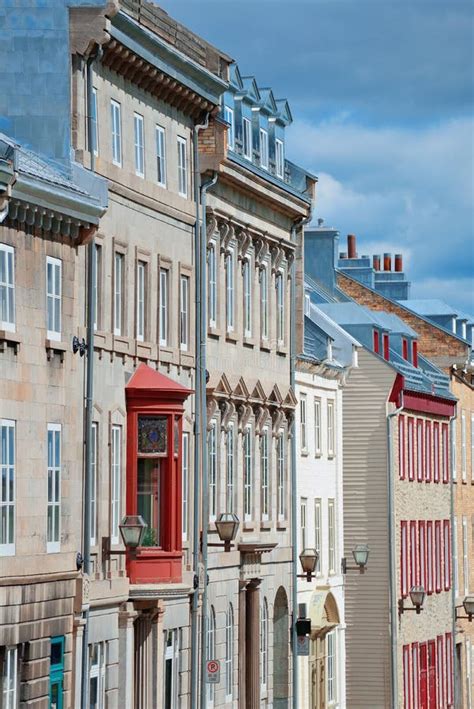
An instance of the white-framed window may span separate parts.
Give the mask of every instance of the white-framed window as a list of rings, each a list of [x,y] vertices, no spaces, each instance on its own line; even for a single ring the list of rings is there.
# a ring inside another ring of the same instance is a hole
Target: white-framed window
[[[328,457],[335,457],[335,406],[334,401],[327,400],[327,433]]]
[[[452,478],[455,482],[457,479],[457,458],[456,454],[457,440],[457,430],[456,419],[453,419],[451,423],[451,460]],[[446,433],[443,437],[443,448],[447,449],[449,444],[449,437]],[[444,426],[443,431],[445,431],[448,429]]]
[[[215,242],[211,241],[209,244],[207,253],[208,271],[208,309],[209,327],[216,327],[217,321],[217,270],[216,247]]]
[[[120,167],[122,166],[122,155],[121,132],[121,104],[114,100],[111,100],[111,118],[112,140],[112,163]]]
[[[457,522],[457,518],[455,515],[453,518],[452,551],[453,559],[453,579],[455,592],[455,596],[458,597],[459,595],[459,585],[458,552],[458,537]]]
[[[401,558],[401,577],[400,581],[402,597],[406,597],[408,593],[409,582],[408,577],[409,576],[408,569],[408,542],[407,521],[401,521],[400,526],[400,536]],[[430,560],[432,563],[432,527],[431,530],[431,548],[430,545],[430,527],[428,522],[427,531],[428,569],[428,579],[431,568],[430,564]],[[430,554],[430,548],[431,550],[431,557]]]
[[[260,614],[260,660],[261,664],[260,669],[260,674],[261,694],[264,695],[267,691],[268,680],[269,650],[269,616],[267,599],[264,596]]]
[[[267,170],[269,166],[269,161],[268,138],[268,132],[264,129],[260,128],[260,163],[261,167]]]
[[[243,310],[244,332],[244,337],[251,337],[252,333],[252,271],[250,259],[246,259],[243,264],[242,268],[243,282]]]
[[[336,571],[336,536],[335,513],[335,503],[334,499],[328,499],[328,570],[329,574],[334,574]]]
[[[49,423],[47,429],[47,491],[48,495],[47,514],[47,553],[59,552],[60,548],[60,528],[61,506],[61,425]]]
[[[159,294],[160,298],[159,321],[159,344],[162,346],[167,346],[168,342],[168,322],[169,300],[169,273],[168,269],[160,268],[160,290]]]
[[[17,709],[18,705],[19,682],[18,667],[18,647],[6,647],[4,653],[2,675],[2,701],[1,703],[2,709]]]
[[[302,452],[307,452],[307,398],[306,394],[301,393],[300,396],[300,444]]]
[[[337,643],[336,641],[337,637],[336,630],[331,630],[326,636],[326,661],[327,681],[326,685],[328,706],[334,705],[337,699],[336,662],[337,653],[336,648]]]
[[[286,476],[285,453],[285,447],[284,432],[280,431],[277,438],[276,450],[277,466],[277,509],[278,519],[281,520],[285,519],[286,507]]]
[[[464,596],[469,595],[469,566],[468,543],[468,526],[467,517],[463,516],[462,521],[462,538],[463,560],[463,572],[464,592]]]
[[[144,123],[143,118],[140,114],[134,113],[134,137],[135,159],[135,171],[137,176],[144,177],[145,166],[144,165]]]
[[[62,295],[62,263],[60,259],[54,258],[48,256],[46,260],[46,282],[47,304],[47,338],[58,341],[61,339]]]
[[[101,325],[101,297],[102,295],[101,291],[102,269],[102,246],[95,242],[95,259],[94,282],[93,286],[94,308],[94,330],[96,331],[100,329]]]
[[[462,479],[464,483],[467,478],[467,435],[466,416],[465,411],[462,411],[461,416],[461,465]]]
[[[188,522],[189,512],[188,508],[189,504],[189,473],[190,451],[190,434],[187,432],[183,432],[182,437],[182,537],[183,541],[186,541],[188,536]]]
[[[261,515],[262,520],[269,520],[269,435],[268,428],[263,428],[260,440],[260,475],[261,491],[260,495]]]
[[[225,644],[225,701],[228,702],[232,701],[233,697],[234,650],[234,618],[233,607],[230,602],[226,613]]]
[[[439,423],[434,421],[433,428],[433,481],[437,484],[440,480],[440,438]]]
[[[146,278],[147,264],[142,261],[137,261],[136,284],[136,304],[137,309],[136,316],[136,337],[138,341],[144,341],[145,337],[146,321]]]
[[[318,554],[318,559],[315,570],[317,575],[320,575],[322,572],[322,555],[323,551],[322,536],[322,502],[321,498],[315,498],[314,518],[315,532],[314,543],[314,547]]]
[[[235,447],[234,424],[230,423],[225,434],[226,440],[226,512],[233,513],[234,511],[235,497]]]
[[[426,536],[427,558],[427,567],[426,571],[427,577],[427,589],[428,593],[432,593],[434,589],[434,580],[433,557],[434,550],[433,529],[433,525],[431,521],[428,521],[426,527]]]
[[[106,642],[99,642],[89,645],[89,703],[90,709],[106,709]]]
[[[98,111],[97,90],[94,86],[92,89],[91,122],[91,139],[92,145],[88,146],[93,152],[96,157],[99,153],[99,146],[98,123]]]
[[[234,150],[234,143],[235,139],[234,132],[235,134],[234,119],[234,113],[233,109],[225,105],[224,108],[224,119],[229,125],[227,135],[227,145],[230,150]]]
[[[284,175],[284,145],[282,141],[276,138],[275,145],[275,151],[276,173],[277,177],[283,179]]]
[[[263,266],[260,272],[260,300],[261,306],[260,310],[261,314],[261,338],[265,340],[268,339],[268,273],[267,266]]]
[[[230,250],[226,255],[225,260],[226,297],[226,325],[227,331],[234,331],[234,298],[235,294],[234,283],[234,273],[235,269],[234,256],[234,251]]]
[[[14,262],[14,251],[13,247],[5,244],[0,244],[0,328],[11,332],[15,331],[15,285]]]
[[[164,667],[164,679],[163,686],[164,694],[163,709],[174,709],[178,706],[179,698],[179,669],[180,647],[180,634],[178,628],[165,630]]]
[[[243,153],[244,157],[250,160],[252,159],[252,129],[251,122],[248,118],[243,118],[242,122],[243,140]]]
[[[278,343],[281,344],[284,342],[285,328],[285,303],[284,288],[283,273],[279,272],[276,276],[276,289],[277,311],[277,335]]]
[[[419,679],[420,679],[418,667],[418,663],[419,647],[418,643],[413,643],[411,648],[412,652],[412,674],[413,696],[413,709],[421,709],[419,703]]]
[[[115,251],[114,258],[114,335],[122,336],[123,326],[123,296],[124,274],[124,254]]]
[[[243,436],[244,480],[244,520],[247,521],[252,518],[252,507],[253,501],[252,497],[253,485],[253,470],[252,447],[252,430],[250,426],[246,426]]]
[[[177,140],[178,162],[178,189],[180,196],[187,197],[188,190],[187,147],[187,139],[178,136]]]
[[[119,529],[121,509],[121,476],[122,454],[122,427],[118,425],[113,425],[111,429],[111,541],[115,544],[119,544]]]
[[[300,501],[300,548],[302,552],[307,546],[307,498],[301,498]]]
[[[187,351],[189,347],[189,277],[185,275],[181,275],[180,278],[180,351]]]
[[[91,546],[95,546],[97,541],[97,505],[98,483],[98,422],[92,422],[91,439],[91,469],[90,492],[90,542]]]
[[[166,152],[165,129],[157,124],[156,127],[156,150],[157,172],[157,182],[161,187],[166,187]]]
[[[211,605],[208,613],[207,620],[206,647],[206,651],[207,661],[216,659],[216,620],[214,607]],[[215,684],[207,683],[206,691],[207,701],[207,707],[214,707],[215,688]]]
[[[216,421],[212,421],[208,433],[208,473],[209,495],[209,515],[211,520],[215,520],[217,515],[217,440]]]
[[[314,434],[315,456],[320,456],[322,453],[322,447],[321,424],[321,400],[318,398],[314,398]]]
[[[15,512],[16,478],[15,433],[15,421],[6,419],[0,419],[0,471],[2,483],[0,487],[0,555],[6,556],[15,554]]]

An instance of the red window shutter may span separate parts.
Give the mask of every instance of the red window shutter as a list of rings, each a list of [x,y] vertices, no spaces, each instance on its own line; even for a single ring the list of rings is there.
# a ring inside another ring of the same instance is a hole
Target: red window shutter
[[[431,421],[425,421],[425,444],[424,449],[425,453],[424,457],[425,465],[425,478],[426,482],[431,482],[432,478],[432,454],[431,425]]]
[[[417,478],[418,482],[422,482],[424,479],[424,440],[423,419],[417,419],[417,447],[416,456]]]
[[[443,520],[444,554],[444,588],[447,592],[451,587],[451,529],[450,520]]]
[[[420,680],[419,685],[420,693],[419,702],[421,709],[428,709],[428,667],[427,644],[422,642],[419,646],[419,661],[420,665],[419,676]]]
[[[415,367],[418,367],[418,345],[417,341],[413,341],[412,344],[412,362]]]
[[[426,526],[426,558],[427,580],[427,593],[430,594],[433,592],[433,525],[432,521],[427,521]]]
[[[405,470],[405,418],[403,415],[399,415],[398,420],[398,427],[399,459],[399,475],[400,479],[404,480],[406,471]]]
[[[410,578],[409,589],[414,586],[418,585],[418,581],[417,546],[417,525],[416,521],[410,521]]]
[[[379,334],[378,330],[374,330],[373,333],[373,346],[375,354],[380,352],[380,347]]]
[[[402,353],[403,359],[408,360],[408,342],[404,337],[402,340]]]
[[[389,335],[385,333],[383,335],[383,355],[384,359],[388,361],[389,359]]]
[[[442,588],[442,555],[441,532],[441,521],[437,520],[435,523],[435,569],[436,591],[438,594]]]
[[[401,521],[400,564],[401,595],[404,599],[408,594],[408,565],[407,542],[407,521]]]
[[[438,709],[442,709],[446,703],[445,680],[445,671],[444,648],[444,640],[443,636],[437,636],[437,672],[438,694]]]
[[[437,709],[436,674],[436,644],[435,640],[430,640],[428,643],[428,679],[429,701],[429,709]]]
[[[448,632],[445,637],[446,642],[445,647],[445,657],[446,679],[446,694],[447,706],[449,707],[453,706],[453,655],[452,634]]]
[[[411,683],[410,660],[410,648],[408,644],[403,647],[403,676],[404,698],[404,709],[412,709],[411,696]]]
[[[408,479],[412,481],[414,480],[414,455],[415,451],[414,430],[414,420],[411,416],[408,419]]]
[[[450,458],[449,449],[449,445],[448,424],[442,424],[442,430],[443,464],[443,483],[448,483],[450,478],[449,471]]]
[[[426,558],[426,530],[424,521],[419,521],[418,526],[419,548],[419,555],[420,583],[426,591],[427,587],[427,581]]]
[[[435,422],[433,425],[433,458],[434,480],[435,483],[439,483],[440,477],[440,434],[439,423]]]

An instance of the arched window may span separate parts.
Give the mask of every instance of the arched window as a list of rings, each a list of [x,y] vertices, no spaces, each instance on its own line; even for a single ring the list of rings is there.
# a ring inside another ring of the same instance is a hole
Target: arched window
[[[207,619],[207,632],[206,647],[207,661],[216,659],[216,621],[214,608],[211,604]],[[207,683],[207,701],[209,706],[213,706],[214,702],[215,689],[213,684]]]
[[[226,616],[226,643],[225,648],[226,652],[225,657],[225,690],[226,694],[225,701],[232,701],[233,697],[233,689],[234,647],[234,627],[233,608],[232,604],[229,604]]]
[[[260,672],[261,692],[263,693],[267,691],[268,676],[268,649],[269,645],[268,606],[267,601],[265,597],[261,608],[260,625],[260,653],[261,665]]]

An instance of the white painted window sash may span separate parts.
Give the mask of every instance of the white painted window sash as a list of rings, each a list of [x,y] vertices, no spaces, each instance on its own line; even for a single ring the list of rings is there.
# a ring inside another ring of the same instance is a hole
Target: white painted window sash
[[[114,100],[111,100],[111,116],[112,138],[112,161],[115,166],[122,167],[121,126],[121,104]]]
[[[49,423],[47,427],[47,500],[47,553],[56,553],[60,551],[61,515],[61,425],[57,424]]]
[[[179,194],[183,197],[187,197],[188,189],[187,180],[188,182],[187,169],[187,142],[185,138],[179,137],[177,138],[178,160],[178,188]]]
[[[62,263],[60,259],[54,258],[48,256],[46,260],[46,282],[47,304],[47,338],[58,342],[61,338],[62,283]]]
[[[15,256],[13,247],[5,244],[0,244],[0,328],[6,331],[15,332]]]
[[[15,537],[16,487],[16,461],[15,440],[16,426],[15,421],[7,419],[0,419],[0,471],[1,479],[5,480],[6,484],[0,486],[0,556],[11,556],[15,554]]]
[[[143,118],[140,114],[134,113],[134,137],[135,159],[135,172],[137,176],[144,177],[145,173],[144,156],[145,153],[144,148],[144,123]]]
[[[165,129],[158,125],[156,127],[156,148],[157,170],[157,182],[161,187],[166,187],[166,150]]]
[[[119,530],[121,507],[121,476],[122,454],[122,427],[114,424],[111,429],[112,446],[111,463],[111,540],[113,544],[119,544]]]

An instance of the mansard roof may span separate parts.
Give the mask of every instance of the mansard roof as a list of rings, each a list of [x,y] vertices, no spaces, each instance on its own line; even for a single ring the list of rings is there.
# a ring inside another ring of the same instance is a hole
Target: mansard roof
[[[259,87],[255,76],[241,76],[237,63],[233,63],[229,69],[229,89],[242,99],[265,111],[278,122],[286,126],[292,123],[293,119],[287,99],[275,99],[273,91],[270,87]]]
[[[260,102],[261,98],[260,94],[255,77],[251,76],[242,76],[243,88],[243,92],[246,98],[249,98],[255,102]]]

